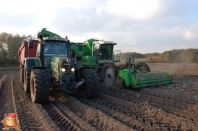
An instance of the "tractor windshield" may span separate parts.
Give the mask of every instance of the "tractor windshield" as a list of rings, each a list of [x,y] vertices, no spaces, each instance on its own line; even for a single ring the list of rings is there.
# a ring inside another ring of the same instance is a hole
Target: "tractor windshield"
[[[44,47],[44,51],[45,55],[52,55],[56,54],[57,55],[68,56],[67,49],[67,44],[63,41],[46,41]]]
[[[101,44],[99,54],[99,59],[102,60],[112,60],[113,50],[113,46],[115,45],[109,44]]]

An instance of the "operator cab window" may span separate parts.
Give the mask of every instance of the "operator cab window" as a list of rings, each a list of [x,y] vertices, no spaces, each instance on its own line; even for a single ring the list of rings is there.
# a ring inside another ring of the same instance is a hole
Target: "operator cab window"
[[[44,47],[45,45],[44,51],[45,55],[49,55],[47,56],[52,55],[67,56],[68,56],[67,48],[67,44],[65,42],[61,42],[57,41],[59,42],[55,41],[46,41]]]
[[[93,47],[93,56],[98,56],[98,55],[99,51],[98,53],[100,44],[94,44]]]
[[[112,60],[113,50],[113,45],[109,44],[103,44],[103,46],[102,44],[100,48],[99,59],[102,60]]]

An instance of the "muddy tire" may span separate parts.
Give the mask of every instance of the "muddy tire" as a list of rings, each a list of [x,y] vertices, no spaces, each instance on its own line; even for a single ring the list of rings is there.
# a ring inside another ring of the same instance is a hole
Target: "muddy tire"
[[[23,84],[24,80],[24,68],[20,68],[20,80]]]
[[[24,75],[24,83],[23,81],[24,85],[23,88],[25,93],[30,93],[30,71],[29,71],[24,68],[24,72],[23,70],[24,74],[23,77]]]
[[[30,84],[30,94],[32,102],[42,104],[48,104],[49,102],[49,87],[50,83],[49,79],[50,75],[48,70],[42,69],[34,69],[31,71]]]
[[[117,78],[118,74],[118,70],[116,66],[112,63],[107,63],[109,64],[105,64],[102,71],[102,78],[106,86],[111,86],[115,85]]]
[[[142,72],[150,72],[150,70],[149,66],[145,63],[137,63],[135,67],[135,69],[137,69],[141,71]]]
[[[83,79],[85,79],[85,82],[81,85],[77,91],[77,96],[80,97],[86,98],[89,99],[97,98],[99,96],[98,92],[99,88],[99,81],[98,77],[96,73],[93,69],[82,69],[80,72],[80,77]]]

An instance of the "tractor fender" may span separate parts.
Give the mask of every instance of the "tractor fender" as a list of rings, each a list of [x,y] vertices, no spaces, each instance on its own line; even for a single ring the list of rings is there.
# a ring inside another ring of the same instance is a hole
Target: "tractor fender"
[[[118,74],[118,78],[124,79],[123,80],[124,82],[127,87],[133,85],[137,84],[136,83],[134,76],[132,76],[132,74],[130,70],[126,69],[121,69],[123,70],[120,70]]]
[[[40,66],[42,65],[41,64],[39,59],[37,58],[31,57],[33,58],[29,57],[27,58],[25,58],[25,63],[24,61],[25,65],[24,63],[25,67],[25,70],[28,71],[29,71],[33,68],[38,68],[36,67],[40,68],[44,68]]]

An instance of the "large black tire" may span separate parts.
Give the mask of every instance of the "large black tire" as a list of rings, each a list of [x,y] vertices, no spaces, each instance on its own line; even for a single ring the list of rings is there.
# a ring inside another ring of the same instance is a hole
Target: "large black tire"
[[[77,93],[78,97],[81,97],[89,99],[93,99],[98,97],[99,95],[98,91],[99,89],[99,81],[98,77],[96,73],[93,69],[82,69],[80,72],[80,77],[83,79],[85,79],[85,82],[78,88]]]
[[[23,73],[24,71],[24,86],[23,86],[25,94],[26,93],[30,93],[30,71],[27,71],[25,67]]]
[[[106,86],[114,86],[116,83],[117,78],[118,74],[118,70],[116,66],[112,63],[108,63],[104,65],[102,72],[102,78]]]
[[[145,63],[137,63],[135,67],[135,69],[137,69],[141,71],[142,72],[150,72],[150,67]]]
[[[23,84],[24,80],[24,68],[20,68],[20,80]]]
[[[44,69],[34,69],[31,71],[30,84],[30,88],[31,94],[30,92],[32,102],[42,104],[48,104],[49,102],[49,94],[50,78],[49,80],[50,75],[48,70]]]

